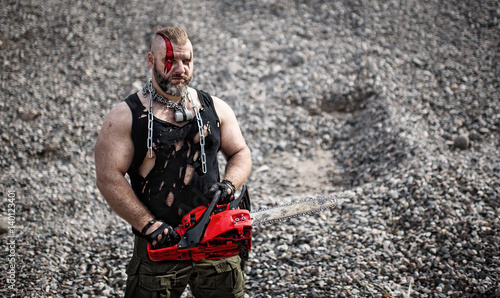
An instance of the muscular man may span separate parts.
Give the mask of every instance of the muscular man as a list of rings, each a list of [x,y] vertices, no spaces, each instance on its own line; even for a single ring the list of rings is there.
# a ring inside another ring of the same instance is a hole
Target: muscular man
[[[155,262],[149,259],[146,249],[148,241],[155,248],[174,245],[180,238],[172,227],[178,226],[183,215],[200,205],[207,206],[216,190],[221,190],[221,200],[228,201],[232,199],[235,191],[244,183],[251,170],[251,156],[232,109],[223,101],[202,91],[188,87],[193,75],[193,48],[186,31],[173,27],[159,29],[153,38],[150,51],[147,55],[147,62],[153,76],[144,86],[143,90],[131,95],[122,102],[113,107],[105,119],[95,145],[95,158],[97,186],[113,210],[131,225],[136,236],[133,256],[127,268],[128,279],[126,297],[180,297],[188,283],[195,297],[244,297],[244,283],[240,256],[217,260],[183,261],[167,261]],[[219,175],[217,155],[220,149],[227,161],[223,180]],[[130,178],[130,185],[125,177],[126,172]]]

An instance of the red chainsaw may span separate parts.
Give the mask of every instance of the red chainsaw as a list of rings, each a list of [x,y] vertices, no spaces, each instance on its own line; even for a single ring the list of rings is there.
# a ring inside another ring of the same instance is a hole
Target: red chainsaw
[[[208,207],[201,206],[194,209],[183,217],[180,224],[175,230],[181,237],[179,244],[169,247],[154,249],[148,244],[147,249],[150,259],[154,261],[177,260],[221,259],[237,255],[247,258],[252,245],[252,226],[270,223],[319,211],[337,206],[337,197],[330,196],[311,198],[250,213],[250,202],[247,188],[243,185],[240,197],[227,204],[217,205],[221,193],[216,193]]]

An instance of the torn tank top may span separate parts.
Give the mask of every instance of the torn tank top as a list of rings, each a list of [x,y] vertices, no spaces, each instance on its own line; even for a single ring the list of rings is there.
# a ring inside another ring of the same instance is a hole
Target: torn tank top
[[[148,116],[147,108],[142,104],[137,94],[132,94],[125,100],[132,112],[133,121],[131,134],[134,146],[134,155],[132,163],[127,172],[130,178],[132,188],[139,199],[157,219],[161,219],[173,226],[177,226],[184,215],[196,207],[209,204],[210,200],[204,195],[213,183],[220,181],[217,154],[220,149],[220,122],[214,106],[213,99],[207,92],[196,90],[201,103],[200,114],[203,120],[205,136],[205,148],[207,167],[207,172],[203,175],[201,161],[201,147],[199,141],[199,130],[196,117],[181,127],[154,117],[153,130],[153,149],[156,157],[154,166],[145,178],[139,174],[139,170],[147,154]]]

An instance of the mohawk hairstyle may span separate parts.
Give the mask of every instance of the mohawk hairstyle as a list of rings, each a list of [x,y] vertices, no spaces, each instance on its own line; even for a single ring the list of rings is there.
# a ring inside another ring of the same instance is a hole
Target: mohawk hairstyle
[[[183,29],[176,27],[163,27],[158,29],[156,34],[160,33],[164,35],[173,43],[177,44],[182,45],[186,44],[189,38],[187,32]]]

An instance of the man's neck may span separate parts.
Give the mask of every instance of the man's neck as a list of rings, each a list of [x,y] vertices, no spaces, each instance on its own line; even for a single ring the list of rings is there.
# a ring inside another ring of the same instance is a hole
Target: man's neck
[[[182,96],[177,97],[166,93],[155,83],[157,82],[153,82],[153,87],[159,95],[160,95],[166,99],[178,104],[181,102],[182,98]]]

